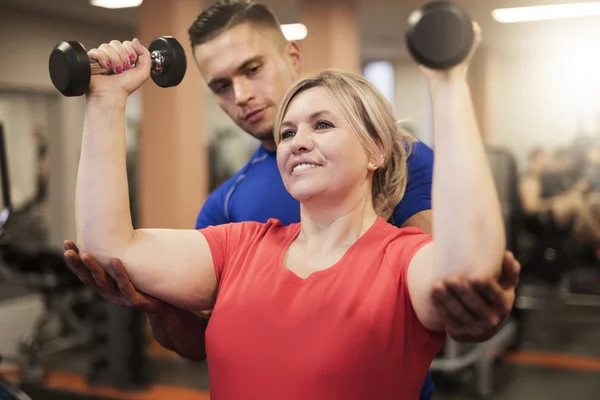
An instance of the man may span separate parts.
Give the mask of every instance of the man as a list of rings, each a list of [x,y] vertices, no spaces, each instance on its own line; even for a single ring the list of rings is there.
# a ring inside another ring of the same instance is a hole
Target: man
[[[266,6],[242,1],[219,1],[202,13],[189,30],[195,60],[203,77],[223,110],[245,131],[260,141],[261,145],[245,167],[211,194],[202,208],[196,222],[196,228],[232,222],[249,221],[265,222],[268,218],[277,218],[284,224],[300,221],[299,203],[289,195],[284,186],[276,164],[273,126],[278,106],[286,91],[299,76],[302,68],[302,55],[297,45],[286,40],[281,31],[279,21]],[[205,358],[203,335],[208,321],[196,314],[175,308],[139,292],[131,285],[123,267],[117,259],[113,264],[116,282],[106,274],[93,258],[88,255],[78,256],[76,246],[68,241],[65,246],[65,256],[83,281],[94,287],[105,297],[117,305],[140,308],[146,312],[154,335],[160,344],[186,358],[200,360]],[[470,282],[460,279],[451,279],[440,283],[436,293],[439,313],[444,316],[448,332],[454,339],[462,341],[481,341],[490,337],[497,331],[512,308],[515,288],[520,266],[509,253],[505,259],[502,276],[497,280],[485,279]],[[416,143],[409,159],[409,180],[405,196],[394,212],[392,223],[398,226],[416,226],[431,233],[431,188],[433,156],[431,149],[421,143]],[[429,376],[421,394],[422,399],[432,398],[433,384]],[[477,319],[479,328],[476,332],[464,330],[461,326],[471,324],[472,319]]]

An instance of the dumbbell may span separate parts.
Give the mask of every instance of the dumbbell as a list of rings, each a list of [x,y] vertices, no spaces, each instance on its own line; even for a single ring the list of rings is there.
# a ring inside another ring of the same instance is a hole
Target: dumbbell
[[[87,93],[92,75],[113,74],[112,70],[100,66],[97,61],[89,58],[86,50],[81,43],[74,41],[64,41],[55,46],[49,58],[49,72],[52,83],[65,97],[80,96]],[[148,48],[151,55],[151,78],[159,86],[164,88],[177,86],[184,78],[187,67],[187,61],[185,51],[181,45],[175,38],[168,36],[162,36],[153,40]]]
[[[408,28],[405,35],[406,45],[411,55],[418,63],[430,68],[440,70],[448,69],[462,62],[470,53],[474,39],[473,23],[466,11],[453,2],[443,0],[430,2],[411,13],[408,19]]]

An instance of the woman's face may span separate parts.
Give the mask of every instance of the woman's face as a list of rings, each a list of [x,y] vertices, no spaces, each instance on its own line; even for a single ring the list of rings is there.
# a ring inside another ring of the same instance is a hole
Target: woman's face
[[[277,162],[285,186],[291,195],[299,201],[305,203],[316,199],[320,202],[339,204],[345,200],[362,196],[371,196],[371,172],[375,170],[375,166],[369,163],[375,160],[369,156],[342,112],[330,98],[326,90],[320,86],[300,93],[291,102],[285,114],[279,131],[274,133],[280,137],[277,152]]]

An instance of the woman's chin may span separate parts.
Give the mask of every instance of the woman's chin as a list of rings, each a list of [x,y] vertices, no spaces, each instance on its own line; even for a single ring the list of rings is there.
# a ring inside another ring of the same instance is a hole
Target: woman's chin
[[[291,196],[301,203],[310,201],[312,199],[316,196],[317,196],[319,192],[314,189],[316,188],[306,187],[295,187],[297,188],[293,188],[290,191]]]

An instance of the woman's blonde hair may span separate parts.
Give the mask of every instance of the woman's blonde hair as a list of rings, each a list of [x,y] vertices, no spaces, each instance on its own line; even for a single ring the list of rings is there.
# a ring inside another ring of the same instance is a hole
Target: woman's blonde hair
[[[402,198],[406,188],[407,178],[407,161],[414,138],[401,128],[393,113],[391,105],[379,91],[368,81],[359,75],[349,72],[329,69],[311,76],[300,79],[288,91],[279,109],[275,122],[274,134],[276,143],[279,144],[279,132],[282,120],[291,102],[298,94],[315,87],[323,87],[343,113],[348,122],[354,130],[359,140],[370,156],[383,156],[382,163],[373,175],[372,193],[373,205],[376,213],[387,220],[392,216],[395,208]]]

